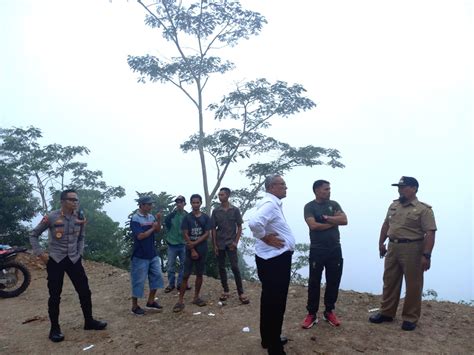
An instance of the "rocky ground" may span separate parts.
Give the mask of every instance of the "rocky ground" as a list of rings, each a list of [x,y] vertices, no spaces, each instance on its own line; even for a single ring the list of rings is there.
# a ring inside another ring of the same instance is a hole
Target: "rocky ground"
[[[177,292],[166,294],[159,290],[159,302],[165,307],[161,313],[148,312],[144,317],[133,316],[130,311],[130,284],[128,272],[109,265],[86,261],[85,265],[93,295],[94,315],[110,323],[105,331],[84,331],[82,315],[77,296],[69,280],[65,281],[61,307],[61,326],[66,337],[64,342],[55,344],[48,340],[49,321],[47,317],[47,303],[46,270],[36,259],[28,255],[22,255],[20,259],[31,269],[32,281],[30,287],[19,297],[8,299],[0,299],[1,317],[0,338],[0,353],[11,354],[71,354],[88,352],[102,354],[154,353],[187,354],[264,354],[259,337],[259,301],[260,287],[258,283],[245,283],[246,291],[252,302],[248,305],[241,305],[235,292],[225,305],[219,305],[218,300],[221,290],[219,280],[205,278],[201,296],[208,301],[208,306],[200,307],[191,304],[192,290],[185,295],[186,309],[180,314],[173,313],[172,308],[177,300]],[[302,329],[300,325],[305,315],[306,288],[301,286],[290,286],[283,332],[290,340],[285,348],[288,354],[332,353],[435,353],[474,354],[474,307],[447,302],[424,301],[421,320],[415,332],[405,332],[400,329],[401,321],[399,316],[394,322],[377,325],[368,323],[369,310],[379,307],[380,296],[349,291],[341,291],[336,310],[343,324],[336,329],[323,321],[309,330]]]

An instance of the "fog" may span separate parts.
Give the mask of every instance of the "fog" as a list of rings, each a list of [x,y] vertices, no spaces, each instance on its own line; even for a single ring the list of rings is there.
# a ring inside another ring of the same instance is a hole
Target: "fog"
[[[328,167],[298,168],[285,176],[289,195],[284,201],[285,214],[298,242],[310,242],[303,216],[303,205],[314,198],[311,188],[314,179],[325,179],[331,182],[333,199],[339,202],[348,216],[349,225],[340,228],[345,262],[341,288],[381,293],[383,264],[378,255],[378,235],[388,206],[397,196],[396,187],[389,186],[403,175],[414,176],[420,183],[418,199],[433,206],[438,227],[431,268],[425,275],[425,289],[434,289],[440,298],[454,301],[474,299],[472,223],[473,49],[472,3],[464,1],[302,1],[263,0],[242,2],[245,7],[262,13],[269,22],[260,35],[221,53],[236,63],[236,70],[209,83],[206,99],[208,103],[217,101],[239,81],[262,77],[302,84],[317,105],[315,109],[274,123],[267,134],[296,146],[312,145],[339,149],[345,169],[333,169]],[[0,127],[33,125],[42,129],[44,144],[85,145],[92,153],[84,159],[92,169],[102,169],[106,183],[125,187],[127,196],[106,206],[107,213],[122,224],[135,205],[135,191],[165,191],[173,195],[203,193],[198,154],[182,154],[178,145],[197,129],[196,113],[182,94],[169,85],[139,84],[126,63],[126,56],[149,53],[167,55],[161,36],[145,26],[143,9],[134,1],[85,0],[81,1],[0,1]],[[239,167],[233,167],[222,184],[237,189],[248,183],[239,173]],[[208,114],[207,130],[212,131],[217,125]]]

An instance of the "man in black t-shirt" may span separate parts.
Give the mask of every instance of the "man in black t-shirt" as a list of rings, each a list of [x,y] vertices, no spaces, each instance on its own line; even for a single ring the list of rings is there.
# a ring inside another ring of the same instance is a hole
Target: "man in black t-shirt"
[[[321,278],[323,269],[325,269],[326,283],[326,288],[324,298],[325,310],[323,314],[324,319],[334,326],[339,326],[340,322],[333,311],[337,300],[340,281],[342,276],[343,262],[338,225],[347,225],[347,217],[339,204],[335,201],[330,200],[330,182],[323,180],[316,180],[313,185],[313,191],[316,197],[314,200],[306,204],[304,208],[304,217],[310,231],[310,253],[309,260],[310,266],[307,308],[308,313],[303,322],[302,327],[308,329],[318,322],[317,314],[319,306],[320,290]]]
[[[202,285],[205,268],[206,259],[208,250],[207,241],[211,228],[211,221],[208,215],[200,211],[202,203],[202,197],[198,194],[193,194],[190,199],[192,207],[192,212],[187,214],[183,219],[181,227],[186,245],[186,255],[185,259],[183,280],[180,286],[179,299],[173,309],[174,312],[181,312],[184,308],[184,296],[190,275],[194,265],[196,277],[193,304],[197,305],[201,307],[206,305],[206,302],[200,298],[200,290]]]

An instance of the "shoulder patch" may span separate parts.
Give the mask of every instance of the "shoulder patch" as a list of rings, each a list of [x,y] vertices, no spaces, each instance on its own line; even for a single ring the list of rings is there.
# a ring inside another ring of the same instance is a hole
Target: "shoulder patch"
[[[49,223],[49,219],[47,215],[44,215],[40,223],[44,224],[48,224]]]

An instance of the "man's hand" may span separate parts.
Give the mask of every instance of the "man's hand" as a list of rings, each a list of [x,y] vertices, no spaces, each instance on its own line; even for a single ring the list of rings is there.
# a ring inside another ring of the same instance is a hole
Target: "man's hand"
[[[428,271],[430,268],[431,261],[430,258],[426,258],[425,256],[422,256],[421,263],[423,272],[424,271]]]
[[[315,221],[319,223],[326,223],[328,219],[328,216],[326,215],[316,215],[315,217]]]
[[[199,255],[197,252],[193,247],[191,250],[191,257],[194,261],[195,260],[199,259],[200,256]]]
[[[186,244],[187,249],[193,249],[195,247],[196,243],[192,241],[188,241]]]
[[[47,265],[49,258],[48,254],[47,253],[43,253],[38,256],[41,261],[46,265]]]
[[[380,258],[382,258],[386,255],[387,251],[385,244],[380,244],[379,247],[379,252]]]
[[[274,233],[270,233],[270,234],[265,235],[261,240],[267,244],[268,245],[274,247],[278,249],[282,248],[284,245],[284,241],[279,238],[278,239],[278,234]]]
[[[152,224],[152,228],[153,230],[158,232],[159,231],[160,231],[161,226],[159,222],[155,222]]]
[[[230,246],[229,244],[229,250],[232,251],[236,250],[237,248],[237,244],[234,240]]]
[[[214,247],[214,251],[216,258],[219,254],[219,251],[217,246],[215,244]]]

